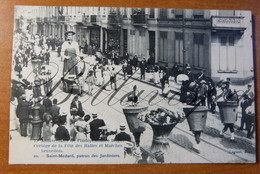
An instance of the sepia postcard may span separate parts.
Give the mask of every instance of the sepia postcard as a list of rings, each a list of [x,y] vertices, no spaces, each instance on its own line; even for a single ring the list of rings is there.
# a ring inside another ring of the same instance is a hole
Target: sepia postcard
[[[10,164],[152,164],[175,163],[256,163],[256,139],[255,90],[253,40],[253,19],[250,11],[232,10],[208,10],[108,7],[39,6],[15,6],[13,29],[12,71],[11,78],[9,163]]]

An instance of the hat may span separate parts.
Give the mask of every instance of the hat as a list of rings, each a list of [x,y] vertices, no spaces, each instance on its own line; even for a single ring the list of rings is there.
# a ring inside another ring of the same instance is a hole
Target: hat
[[[65,34],[65,36],[71,33],[73,35],[77,34],[76,33],[72,31],[67,31],[63,34]]]
[[[92,117],[95,118],[97,117],[97,113],[92,113]]]
[[[126,129],[125,125],[120,125],[120,130],[125,130]]]
[[[21,99],[25,100],[26,99],[26,95],[24,93],[21,97]]]
[[[160,115],[161,117],[162,115],[162,117],[166,115],[165,111],[164,113],[163,111]]]
[[[60,116],[65,117],[68,115],[64,112],[61,112]]]
[[[89,116],[91,115],[85,115],[83,119],[84,119],[85,122],[89,121],[91,117]]]
[[[202,84],[206,84],[206,81],[205,80],[201,80],[200,84],[201,83]]]

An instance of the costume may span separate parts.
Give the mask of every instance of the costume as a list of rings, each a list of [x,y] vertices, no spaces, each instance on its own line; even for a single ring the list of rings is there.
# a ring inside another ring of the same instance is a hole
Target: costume
[[[75,72],[77,61],[76,57],[79,55],[79,47],[78,43],[73,41],[69,42],[70,41],[65,41],[62,45],[61,54],[62,58],[66,58],[64,57],[69,56],[69,59],[64,59],[63,75],[65,75],[69,70],[69,74],[75,74]]]
[[[105,126],[105,124],[104,120],[100,119],[94,119],[94,120],[90,122],[90,136],[91,140],[99,140],[100,136],[100,132],[101,132],[99,129],[99,127]]]

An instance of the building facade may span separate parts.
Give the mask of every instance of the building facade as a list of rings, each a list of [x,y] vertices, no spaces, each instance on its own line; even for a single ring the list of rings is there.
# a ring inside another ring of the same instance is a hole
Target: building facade
[[[251,13],[247,11],[203,10],[162,9],[140,8],[124,8],[102,7],[43,7],[38,7],[38,13],[35,18],[37,29],[37,34],[58,38],[64,41],[64,32],[70,30],[76,32],[75,40],[81,45],[87,44],[98,50],[110,52],[113,50],[117,52],[122,56],[126,51],[132,56],[136,55],[139,59],[153,57],[159,65],[171,67],[176,63],[182,68],[188,63],[192,68],[194,73],[203,70],[216,81],[229,77],[233,82],[244,83],[249,82],[253,75],[252,26],[252,20]],[[32,17],[28,19],[33,21]]]

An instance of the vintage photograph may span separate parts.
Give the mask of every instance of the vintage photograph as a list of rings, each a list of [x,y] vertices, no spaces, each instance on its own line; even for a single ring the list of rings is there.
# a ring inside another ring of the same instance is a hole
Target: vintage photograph
[[[10,110],[10,127],[9,164],[80,164],[103,164],[149,164],[172,163],[256,163],[255,86],[254,77],[253,28],[253,19],[250,11],[232,10],[208,10],[108,7],[35,6],[15,6],[13,39]],[[98,157],[92,154],[96,149]],[[116,149],[121,152],[116,154]]]

